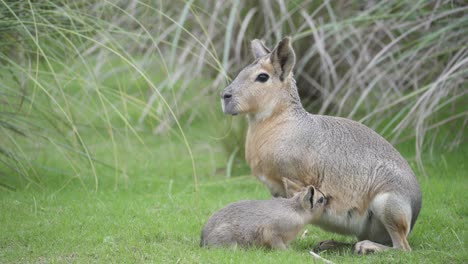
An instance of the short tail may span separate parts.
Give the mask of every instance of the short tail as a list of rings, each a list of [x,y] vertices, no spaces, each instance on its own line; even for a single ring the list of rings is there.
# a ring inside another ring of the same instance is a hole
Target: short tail
[[[200,238],[200,245],[199,243],[200,247],[204,247],[205,245],[204,235],[202,231]]]
[[[421,203],[422,203],[420,194],[419,197],[414,201],[413,201],[411,205],[412,209],[412,216],[410,228],[410,232],[412,230],[415,223],[418,217],[421,207]]]

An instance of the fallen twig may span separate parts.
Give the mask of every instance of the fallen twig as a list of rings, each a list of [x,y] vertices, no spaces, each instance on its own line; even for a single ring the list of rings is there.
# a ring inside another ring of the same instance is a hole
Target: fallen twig
[[[308,252],[316,259],[318,259],[324,262],[325,263],[329,264],[333,264],[335,263],[331,261],[323,258],[314,252],[312,251]]]

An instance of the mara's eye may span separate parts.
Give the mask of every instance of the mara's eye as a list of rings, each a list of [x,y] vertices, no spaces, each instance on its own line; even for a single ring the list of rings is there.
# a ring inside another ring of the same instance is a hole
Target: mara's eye
[[[318,199],[320,200],[316,201],[320,204],[322,204],[324,200],[324,198],[322,197]]]
[[[255,81],[258,81],[263,83],[267,81],[269,79],[269,75],[265,73],[262,73],[258,75]]]

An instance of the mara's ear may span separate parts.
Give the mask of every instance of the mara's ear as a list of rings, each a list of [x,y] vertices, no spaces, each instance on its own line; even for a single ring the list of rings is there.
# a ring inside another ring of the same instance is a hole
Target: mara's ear
[[[303,201],[304,201],[304,204],[310,205],[310,208],[313,208],[314,204],[313,199],[315,191],[314,187],[311,186],[307,188],[306,196],[305,194]]]
[[[274,49],[271,55],[271,62],[275,70],[279,75],[280,80],[283,81],[291,72],[295,64],[295,54],[293,49],[291,45],[291,41],[290,37],[286,37],[280,41]]]
[[[265,45],[262,40],[257,39],[253,39],[255,40],[251,41],[251,48],[255,59],[257,59],[271,53],[271,52]]]
[[[295,194],[296,193],[301,191],[302,190],[301,186],[296,183],[292,181],[287,178],[283,178],[282,180],[286,192],[287,198],[290,198],[294,196]]]

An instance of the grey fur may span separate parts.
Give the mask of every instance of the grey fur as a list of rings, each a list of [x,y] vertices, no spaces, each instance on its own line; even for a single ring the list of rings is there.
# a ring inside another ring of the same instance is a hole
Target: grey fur
[[[323,211],[326,201],[324,197],[321,203],[316,202],[324,195],[317,191],[310,191],[315,189],[310,187],[288,199],[282,198],[275,198],[271,200],[250,200],[235,202],[218,211],[211,216],[205,225],[201,233],[200,246],[219,247],[230,247],[235,246],[246,247],[253,246],[280,249],[285,249],[290,241],[294,239],[303,227],[307,224],[315,221]]]
[[[272,53],[257,58],[255,62],[244,69],[222,93],[223,111],[227,114],[246,114],[249,121],[246,143],[246,158],[255,176],[264,183],[273,196],[287,197],[287,193],[282,182],[286,179],[294,180],[302,186],[313,185],[330,195],[328,208],[316,224],[326,230],[343,234],[354,235],[363,240],[356,245],[356,251],[366,252],[377,247],[382,250],[388,248],[375,243],[392,244],[394,248],[410,250],[406,237],[414,225],[421,208],[421,194],[418,182],[408,163],[389,142],[368,127],[349,119],[337,117],[310,114],[302,108],[292,72],[294,59],[283,60],[287,63],[284,71],[278,72],[277,50],[281,50],[281,58],[294,58],[294,53],[290,44],[290,39],[286,38],[279,43]],[[268,73],[271,77],[266,83],[255,82],[255,76],[260,73]],[[225,99],[227,93],[229,98]]]

